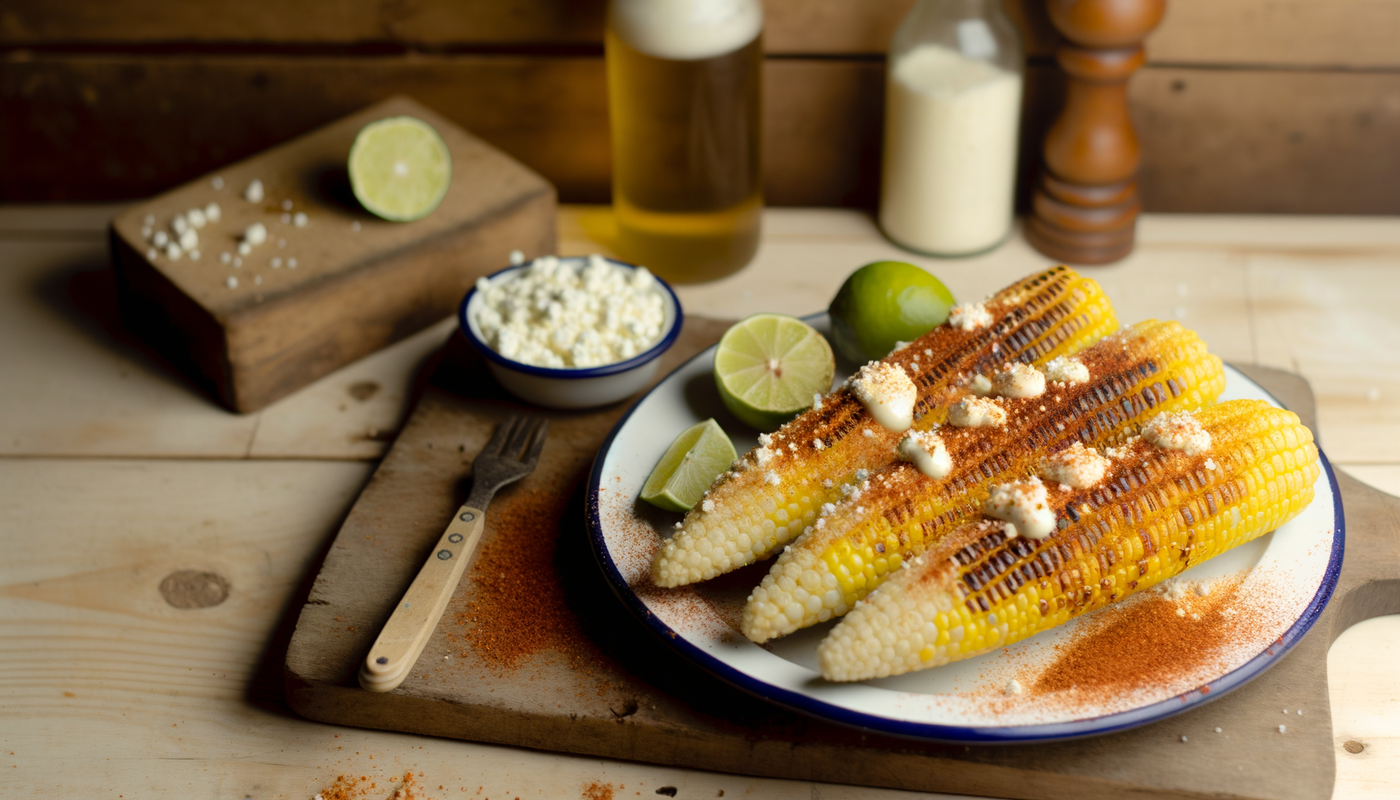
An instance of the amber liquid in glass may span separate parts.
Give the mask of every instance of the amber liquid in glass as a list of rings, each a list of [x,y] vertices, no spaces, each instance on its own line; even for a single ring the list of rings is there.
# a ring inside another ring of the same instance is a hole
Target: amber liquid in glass
[[[606,40],[613,158],[613,203],[619,229],[619,252],[626,260],[641,264],[667,280],[682,283],[712,280],[735,272],[749,262],[757,249],[762,205],[760,166],[760,75],[762,60],[761,35],[735,51],[708,58],[688,60],[659,59],[629,46],[609,28]]]

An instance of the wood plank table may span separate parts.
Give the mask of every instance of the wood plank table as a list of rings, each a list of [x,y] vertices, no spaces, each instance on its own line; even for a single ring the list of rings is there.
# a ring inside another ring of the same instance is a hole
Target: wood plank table
[[[389,798],[407,770],[417,774],[417,797],[571,798],[638,797],[892,798],[922,795],[636,764],[316,724],[288,713],[281,692],[281,643],[294,619],[288,608],[408,411],[416,369],[454,329],[450,320],[340,371],[254,415],[233,416],[217,407],[116,324],[104,229],[117,207],[0,208],[0,797],[113,797],[307,798],[336,788],[337,775],[357,779],[355,797]],[[1392,309],[1400,293],[1400,219],[1148,215],[1141,223],[1138,251],[1123,264],[1095,270],[1123,319],[1179,318],[1228,360],[1290,369],[1309,379],[1317,396],[1320,441],[1336,466],[1392,494],[1400,494],[1400,325]],[[977,297],[1046,264],[1019,236],[989,254],[959,261],[912,258],[881,238],[866,215],[848,211],[774,209],[766,212],[763,243],[754,264],[728,280],[679,290],[687,312],[722,318],[766,310],[800,314],[822,309],[850,269],[880,257],[911,259],[941,275],[959,297]],[[1362,622],[1334,643],[1328,661],[1337,762],[1336,798],[1394,797],[1400,778],[1400,621],[1400,615]],[[561,253],[608,252],[612,219],[605,208],[571,207],[560,215]],[[222,579],[180,580],[208,572]]]

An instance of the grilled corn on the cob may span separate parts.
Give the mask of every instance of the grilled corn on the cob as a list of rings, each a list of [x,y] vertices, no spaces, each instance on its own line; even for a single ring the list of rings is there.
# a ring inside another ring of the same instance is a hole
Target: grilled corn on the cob
[[[812,523],[822,505],[840,496],[840,487],[862,469],[874,469],[889,462],[901,435],[879,425],[847,386],[842,386],[772,435],[760,437],[761,446],[735,462],[735,468],[719,476],[699,506],[688,513],[680,528],[664,545],[653,563],[653,579],[659,586],[672,587],[711,578],[766,557]],[[1041,363],[1078,352],[1119,327],[1111,306],[1098,284],[1062,266],[1017,282],[984,302],[993,322],[983,327],[966,330],[946,323],[883,360],[903,368],[917,386],[916,427],[928,427],[943,420],[947,403],[961,384],[1006,362]]]
[[[1209,448],[1193,455],[1135,439],[1113,454],[1107,477],[1095,487],[1071,490],[1047,482],[1048,506],[1058,518],[1057,531],[1038,541],[1008,534],[1007,524],[989,518],[963,526],[941,540],[909,568],[897,572],[841,621],[818,647],[820,670],[827,679],[845,681],[899,674],[973,656],[1023,639],[1163,581],[1218,554],[1274,529],[1299,513],[1311,501],[1320,469],[1312,435],[1292,413],[1255,400],[1236,400],[1203,409],[1193,415],[1210,437]]]
[[[749,599],[742,616],[741,630],[758,643],[844,614],[891,572],[980,510],[992,484],[1030,475],[1042,457],[1080,442],[1087,445],[1111,444],[1136,432],[1136,426],[1163,410],[1193,409],[1216,399],[1226,385],[1220,359],[1208,353],[1201,339],[1177,323],[1149,320],[1109,337],[1076,357],[1092,376],[1085,384],[1052,383],[1040,397],[999,399],[994,405],[1007,417],[1002,427],[941,428],[938,432],[953,464],[946,478],[930,478],[909,462],[896,462],[874,473],[839,503],[826,508],[799,540],[787,547]]]

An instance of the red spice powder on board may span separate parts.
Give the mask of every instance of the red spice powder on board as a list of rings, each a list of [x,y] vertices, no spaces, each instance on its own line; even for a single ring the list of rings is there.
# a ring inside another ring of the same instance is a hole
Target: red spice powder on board
[[[1244,574],[1213,582],[1209,595],[1200,596],[1190,590],[1175,600],[1153,590],[1128,603],[1101,609],[1084,619],[1071,640],[1056,646],[1057,656],[1054,662],[1036,677],[1029,693],[1035,695],[1072,691],[1087,700],[1104,699],[1199,674],[1225,659],[1231,646],[1258,638],[1251,631],[1259,623],[1249,613],[1233,613],[1240,604],[1239,590]]]
[[[380,792],[370,793],[378,787],[367,775],[358,777],[339,775],[332,784],[316,793],[313,800],[378,800]],[[413,772],[405,772],[401,782],[397,776],[391,778],[389,782],[401,784],[391,792],[383,800],[430,800],[420,792],[421,788]]]
[[[554,559],[559,525],[569,502],[568,493],[521,487],[494,500],[487,511],[487,524],[496,534],[478,551],[470,574],[476,590],[456,619],[465,647],[487,664],[502,669],[513,669],[532,655],[555,650],[564,654],[572,668],[582,668],[594,658],[591,644],[579,633],[579,621],[566,603]]]
[[[601,784],[597,782],[592,782],[585,786],[581,796],[583,800],[613,800],[614,796],[614,792],[613,787],[609,784]]]

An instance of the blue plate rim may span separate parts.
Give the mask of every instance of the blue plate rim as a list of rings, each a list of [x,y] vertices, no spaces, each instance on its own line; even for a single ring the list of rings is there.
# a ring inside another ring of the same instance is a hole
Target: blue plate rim
[[[1135,709],[1060,723],[1007,726],[964,726],[911,722],[854,711],[768,684],[731,667],[683,638],[655,616],[634,592],[623,591],[627,584],[611,557],[603,537],[599,497],[603,465],[612,444],[633,414],[672,375],[711,353],[712,345],[681,364],[633,403],[605,438],[590,470],[585,505],[586,524],[592,550],[614,593],[639,620],[665,643],[709,673],[754,696],[813,717],[897,737],[935,743],[962,744],[1024,744],[1070,740],[1113,733],[1167,719],[1229,694],[1274,666],[1301,641],[1323,612],[1338,582],[1344,554],[1345,521],[1340,492],[1330,461],[1319,447],[1319,459],[1332,490],[1335,527],[1329,560],[1318,589],[1296,621],[1266,650],[1225,675],[1185,693]],[[1259,387],[1275,404],[1283,405],[1273,394]],[[821,313],[802,317],[809,322],[825,316]]]

